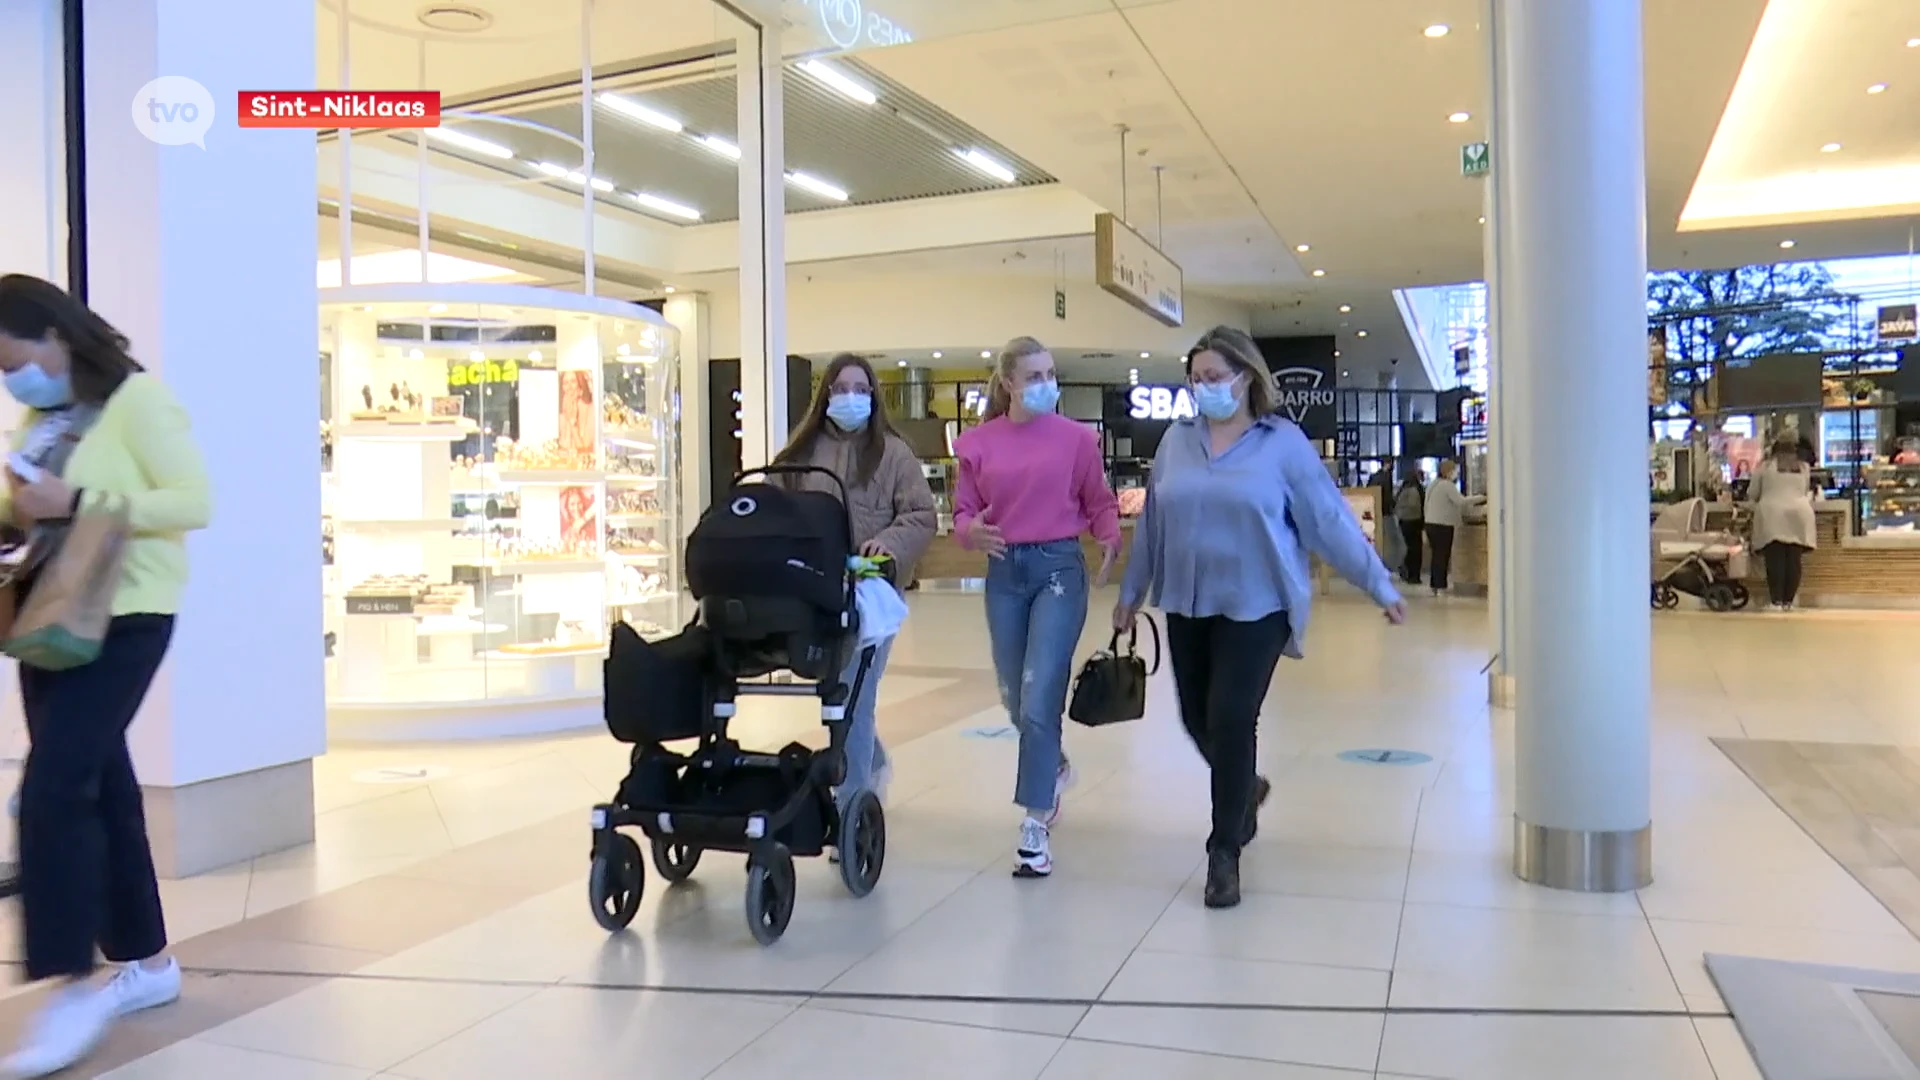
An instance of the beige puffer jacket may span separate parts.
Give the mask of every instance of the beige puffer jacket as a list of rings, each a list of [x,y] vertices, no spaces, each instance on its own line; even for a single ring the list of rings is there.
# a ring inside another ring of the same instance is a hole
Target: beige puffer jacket
[[[882,460],[867,484],[858,484],[858,438],[842,437],[829,428],[816,439],[810,455],[800,463],[826,468],[842,479],[848,489],[855,547],[877,540],[895,559],[894,581],[902,588],[912,582],[915,565],[925,553],[938,528],[935,500],[920,463],[907,444],[896,436],[888,436]],[[821,475],[800,477],[803,489],[838,493],[838,487]]]

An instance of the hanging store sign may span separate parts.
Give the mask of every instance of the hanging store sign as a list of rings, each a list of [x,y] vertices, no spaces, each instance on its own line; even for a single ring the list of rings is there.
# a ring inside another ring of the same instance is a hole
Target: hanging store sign
[[[1167,326],[1180,327],[1184,321],[1183,274],[1181,267],[1113,214],[1101,213],[1095,217],[1095,282],[1102,288]]]
[[[1876,322],[1878,337],[1881,342],[1898,341],[1908,341],[1920,339],[1920,304],[1887,305],[1879,308]]]

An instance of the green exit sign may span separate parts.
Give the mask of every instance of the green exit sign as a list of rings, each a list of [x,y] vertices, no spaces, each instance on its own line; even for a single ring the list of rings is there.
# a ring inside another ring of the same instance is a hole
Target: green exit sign
[[[1461,149],[1460,161],[1461,173],[1464,177],[1477,177],[1484,176],[1491,170],[1490,147],[1487,142],[1477,142],[1464,145]]]

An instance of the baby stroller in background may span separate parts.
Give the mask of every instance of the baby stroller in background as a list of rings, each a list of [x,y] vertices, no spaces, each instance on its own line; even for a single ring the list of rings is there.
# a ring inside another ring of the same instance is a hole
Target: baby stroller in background
[[[1681,593],[1697,597],[1713,612],[1745,609],[1751,598],[1744,581],[1749,569],[1748,543],[1738,531],[1707,531],[1707,503],[1698,497],[1671,504],[1658,515],[1652,529],[1654,557],[1661,561],[1678,559],[1676,564],[1652,582],[1651,605],[1656,610],[1671,610],[1679,606]]]
[[[687,578],[699,612],[694,623],[675,636],[650,644],[625,623],[615,625],[605,666],[604,717],[614,738],[633,746],[630,771],[612,802],[593,808],[589,888],[595,919],[610,932],[629,926],[642,901],[645,871],[639,845],[620,829],[637,827],[649,838],[654,869],[670,883],[688,879],[708,849],[747,854],[746,916],[754,939],[767,946],[778,940],[789,924],[796,896],[795,856],[817,856],[830,846],[839,852],[842,881],[855,896],[869,895],[880,878],[885,856],[885,818],[878,796],[862,789],[840,814],[832,790],[845,779],[846,718],[865,686],[876,648],[859,644],[851,524],[843,484],[840,497],[769,482],[780,476],[832,472],[812,466],[769,466],[736,476],[726,497],[705,513],[687,541]],[[831,745],[818,753],[796,742],[775,753],[746,751],[727,734],[739,695],[818,696]],[[785,669],[807,683],[744,683]],[[860,660],[850,686],[840,677],[857,651]],[[679,754],[663,744],[697,739],[694,749]]]

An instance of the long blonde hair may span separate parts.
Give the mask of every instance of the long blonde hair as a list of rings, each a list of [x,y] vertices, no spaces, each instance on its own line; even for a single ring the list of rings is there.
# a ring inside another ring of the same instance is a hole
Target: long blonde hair
[[[1022,360],[1048,351],[1044,345],[1035,338],[1022,336],[1011,339],[999,352],[994,374],[990,381],[988,405],[982,416],[982,423],[1007,414],[1011,406],[1012,394],[1011,384]]]

